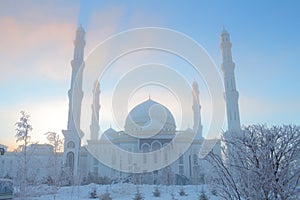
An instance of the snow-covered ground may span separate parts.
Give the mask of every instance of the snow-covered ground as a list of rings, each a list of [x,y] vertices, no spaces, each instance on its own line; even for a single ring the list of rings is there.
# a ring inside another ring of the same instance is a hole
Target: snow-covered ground
[[[75,186],[61,187],[58,191],[56,199],[59,200],[88,200],[90,196],[90,193],[95,187],[98,195],[104,194],[107,190],[110,194],[110,197],[114,200],[132,200],[136,192],[138,186],[139,192],[143,194],[145,200],[165,200],[172,199],[171,193],[175,194],[174,195],[175,199],[182,200],[199,199],[199,195],[203,187],[206,194],[210,200],[217,200],[218,198],[210,193],[206,187],[207,186],[196,186],[192,185],[182,186],[158,186],[161,193],[159,197],[154,197],[153,194],[154,188],[157,186],[151,185],[141,185],[137,186],[132,184],[125,184],[103,185],[90,184],[83,186]],[[53,200],[52,187],[45,185],[41,185],[30,189],[31,191],[29,195],[28,200]],[[183,188],[187,196],[180,196],[179,191]]]

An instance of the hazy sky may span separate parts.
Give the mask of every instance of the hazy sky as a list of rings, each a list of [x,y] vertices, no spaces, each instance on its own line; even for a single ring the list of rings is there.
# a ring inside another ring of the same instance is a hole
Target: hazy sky
[[[19,113],[22,109],[31,114],[31,121],[33,126],[32,141],[45,142],[44,132],[55,131],[59,133],[67,127],[68,101],[67,92],[70,86],[71,68],[70,62],[73,55],[73,42],[76,29],[80,23],[86,31],[86,56],[93,50],[95,46],[113,34],[133,28],[144,27],[162,27],[176,30],[185,34],[192,38],[204,47],[220,70],[221,58],[221,51],[219,47],[219,35],[224,25],[231,35],[233,59],[236,64],[236,73],[237,88],[240,94],[240,112],[242,124],[265,123],[270,125],[288,123],[300,124],[300,11],[300,1],[251,1],[247,2],[237,1],[169,1],[40,1],[9,1],[1,0],[0,5],[0,64],[1,68],[0,79],[0,114],[0,144],[15,146],[15,123],[19,118]],[[109,118],[105,119],[105,114],[109,109],[101,107],[101,130],[109,128]],[[156,91],[151,91],[154,97]]]

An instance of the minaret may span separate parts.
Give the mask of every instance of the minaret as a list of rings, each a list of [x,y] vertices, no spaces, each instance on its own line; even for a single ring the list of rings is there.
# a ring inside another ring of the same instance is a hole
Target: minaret
[[[71,86],[69,92],[68,90],[69,101],[69,105],[68,126],[68,130],[72,130],[75,129],[75,125],[77,126],[81,125],[80,124],[81,104],[83,96],[82,85],[82,80],[84,64],[83,60],[84,54],[85,39],[84,41],[85,32],[81,26],[77,29],[76,34],[76,38],[74,41],[74,54],[73,59],[71,62],[72,69]],[[73,118],[76,117],[75,119]]]
[[[94,82],[93,96],[92,113],[92,118],[90,127],[91,139],[92,140],[98,140],[99,138],[99,133],[100,129],[99,122],[99,112],[101,105],[100,107],[100,102],[99,97],[100,99],[100,86],[98,80]]]
[[[220,36],[221,43],[220,47],[222,50],[222,69],[224,77],[225,92],[224,95],[226,102],[227,115],[228,127],[228,131],[233,132],[237,132],[241,130],[239,111],[238,101],[239,95],[238,91],[236,89],[236,85],[234,71],[235,65],[233,61],[232,60],[231,47],[232,45],[230,41],[230,36],[228,32],[226,31],[224,27],[223,28],[222,32]]]
[[[201,122],[201,107],[199,99],[199,90],[198,85],[196,81],[194,81],[193,84],[193,89],[192,93],[193,97],[193,103],[192,110],[193,108],[194,121],[193,130],[196,134],[197,139],[198,138],[202,138],[202,127],[203,129]]]
[[[71,85],[69,91],[68,90],[69,104],[68,121],[67,130],[63,130],[64,138],[65,138],[64,143],[64,166],[72,175],[76,177],[78,173],[81,138],[83,137],[83,133],[80,129],[81,104],[83,96],[82,86],[82,82],[84,63],[83,59],[84,55],[85,38],[85,33],[81,25],[76,32],[76,37],[74,41],[74,54],[73,59],[71,62],[72,70]]]

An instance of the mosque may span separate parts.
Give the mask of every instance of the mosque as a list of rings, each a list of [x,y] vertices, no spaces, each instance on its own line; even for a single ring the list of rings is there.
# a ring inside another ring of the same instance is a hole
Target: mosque
[[[193,82],[191,94],[193,98],[193,104],[190,106],[193,111],[193,129],[177,130],[175,121],[171,111],[165,106],[155,100],[150,98],[135,106],[129,113],[125,121],[124,130],[114,130],[112,127],[106,130],[100,135],[99,114],[100,116],[100,85],[98,81],[95,82],[93,93],[93,113],[91,118],[90,133],[90,137],[86,145],[82,145],[81,141],[83,134],[79,127],[75,127],[80,123],[81,102],[83,97],[82,84],[82,79],[84,71],[79,69],[84,62],[85,32],[81,26],[76,30],[76,37],[74,41],[74,56],[71,62],[72,67],[71,86],[68,93],[69,101],[69,108],[67,129],[63,131],[64,139],[63,165],[73,177],[86,177],[91,176],[102,177],[106,176],[113,180],[126,181],[132,181],[134,177],[138,177],[137,181],[141,183],[158,184],[170,184],[170,182],[175,184],[196,183],[203,181],[206,175],[210,170],[209,163],[203,159],[198,158],[199,150],[202,146],[205,139],[202,135],[201,111],[201,107],[199,99],[199,91],[197,82]],[[232,60],[230,36],[228,32],[223,28],[220,36],[222,55],[222,67],[225,89],[224,94],[226,105],[228,131],[236,131],[241,129],[240,122],[238,100],[238,92],[236,89],[236,85],[234,73],[235,64]],[[220,153],[220,143],[217,142],[213,150]],[[76,86],[74,81],[76,77],[81,79]],[[154,135],[149,135],[154,129],[158,133]],[[135,137],[133,133],[138,133],[139,137]],[[121,155],[120,152],[126,152]],[[160,109],[152,109],[158,107]],[[161,119],[163,115],[164,120]]]
[[[57,167],[63,170],[63,174],[81,182],[90,177],[107,177],[115,182],[126,181],[153,184],[197,184],[205,181],[212,168],[206,160],[199,157],[199,150],[209,151],[204,144],[214,144],[213,151],[220,154],[221,150],[219,140],[206,139],[202,136],[201,107],[199,99],[199,90],[197,82],[193,82],[190,93],[193,100],[191,107],[193,114],[193,129],[178,130],[173,114],[167,107],[156,100],[149,97],[143,102],[135,106],[127,115],[123,130],[115,130],[111,127],[100,134],[99,118],[100,114],[100,82],[95,81],[93,92],[92,112],[90,130],[90,137],[84,145],[80,142],[84,134],[80,128],[81,103],[83,98],[82,81],[84,71],[80,68],[84,63],[85,32],[83,28],[79,27],[76,32],[76,37],[74,41],[74,56],[71,62],[72,67],[71,86],[68,92],[69,106],[67,130],[63,130],[64,139],[64,152],[58,157],[61,161]],[[234,71],[235,65],[232,60],[230,36],[224,28],[220,35],[222,55],[222,63],[221,67],[223,72],[227,118],[228,132],[236,132],[241,130],[238,101],[239,96],[236,86]],[[51,159],[54,155],[52,146],[47,144],[31,144],[28,148],[31,158],[28,169],[29,177],[42,181],[52,175],[49,166],[53,167]],[[8,177],[17,178],[20,164],[20,156],[23,152],[6,152],[6,146],[0,144],[0,177]]]

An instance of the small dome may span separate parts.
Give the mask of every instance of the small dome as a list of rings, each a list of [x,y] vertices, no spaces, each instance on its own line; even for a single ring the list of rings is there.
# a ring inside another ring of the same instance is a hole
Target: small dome
[[[117,131],[116,131],[112,128],[110,126],[110,128],[103,132],[102,136],[101,136],[100,140],[110,140],[112,139],[117,135]]]
[[[114,129],[110,127],[110,128],[105,131],[104,130],[104,134],[112,134],[117,133]]]
[[[173,116],[171,112],[164,106],[150,99],[138,105],[131,110],[126,119],[125,126],[125,132],[129,133],[136,132],[147,133],[147,131],[164,132],[175,133],[176,127],[175,121]]]

